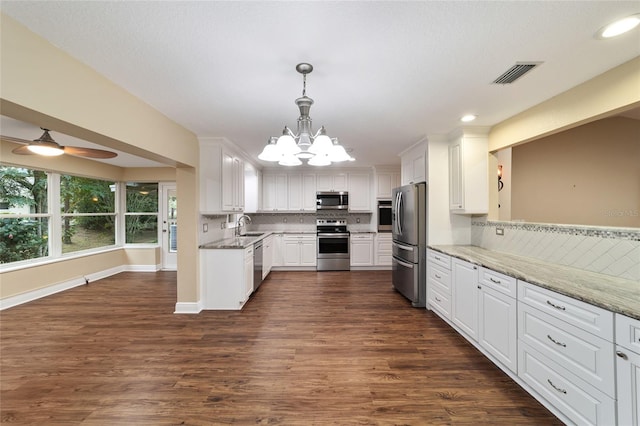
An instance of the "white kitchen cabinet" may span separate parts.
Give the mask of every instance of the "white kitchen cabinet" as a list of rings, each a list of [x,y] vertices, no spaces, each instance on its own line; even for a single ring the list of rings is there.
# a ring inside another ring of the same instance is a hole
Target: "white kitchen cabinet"
[[[270,173],[265,173],[263,176],[263,202],[262,211],[284,211],[288,210],[288,179],[287,174],[281,173],[276,174]]]
[[[281,233],[272,234],[273,240],[272,263],[272,267],[280,267],[284,265],[284,235]]]
[[[488,136],[462,134],[454,139],[449,146],[449,196],[451,212],[459,214],[488,214],[489,203],[488,170]]]
[[[269,235],[264,239],[263,244],[263,263],[262,278],[265,279],[271,271],[273,265],[274,237],[273,235]]]
[[[349,204],[349,212],[372,212],[371,189],[371,175],[368,173],[348,173],[348,180]]]
[[[317,257],[316,250],[316,234],[284,234],[283,241],[283,266],[316,266]]]
[[[400,170],[388,171],[376,171],[376,198],[381,199],[391,199],[393,189],[399,187],[401,183],[400,174]]]
[[[404,185],[422,182],[426,182],[427,172],[427,156],[426,143],[419,143],[401,154],[401,184]]]
[[[316,176],[316,185],[317,191],[348,191],[348,175],[345,173],[318,173]]]
[[[456,325],[472,340],[478,341],[478,300],[479,296],[478,289],[478,266],[459,259],[452,259],[452,299],[451,320]]]
[[[373,266],[374,262],[373,256],[374,254],[373,237],[373,233],[352,233],[350,237],[350,266]]]
[[[244,205],[244,162],[241,157],[235,154],[224,145],[219,139],[200,139],[200,208],[201,212],[210,214],[215,213],[238,213],[243,211]]]
[[[316,211],[316,175],[312,173],[288,173],[288,210],[295,211]]]
[[[517,346],[518,333],[517,328],[517,322],[516,279],[498,273],[487,268],[481,267],[479,273],[479,304],[478,308],[479,318],[478,339],[479,345],[489,353],[506,368],[517,374],[517,361],[518,357]]]
[[[375,266],[392,266],[392,233],[377,233],[375,239]]]
[[[429,249],[427,251],[427,308],[430,308],[440,316],[451,321],[451,311],[452,307],[451,303],[452,287],[451,259],[448,255]]]
[[[616,313],[615,317],[616,353],[617,396],[618,398],[617,405],[618,425],[631,425],[636,426],[640,425],[640,320],[630,318]]]
[[[613,313],[597,307],[523,281],[518,281],[518,348],[519,356],[518,373],[519,377],[572,422],[577,424],[610,425],[616,423],[616,394]]]
[[[237,310],[242,308],[253,291],[253,246],[243,249],[200,249],[200,270],[201,288],[204,309],[221,310]]]

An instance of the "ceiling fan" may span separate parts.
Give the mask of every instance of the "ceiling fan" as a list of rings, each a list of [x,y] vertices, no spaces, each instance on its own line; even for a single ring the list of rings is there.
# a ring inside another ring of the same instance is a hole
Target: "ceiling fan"
[[[44,132],[39,138],[32,141],[8,136],[0,135],[1,139],[25,145],[12,150],[13,153],[21,155],[30,155],[34,154],[46,156],[56,156],[64,154],[75,156],[90,158],[103,159],[113,158],[117,156],[117,153],[99,149],[71,146],[60,146],[49,134],[50,129],[41,128]]]

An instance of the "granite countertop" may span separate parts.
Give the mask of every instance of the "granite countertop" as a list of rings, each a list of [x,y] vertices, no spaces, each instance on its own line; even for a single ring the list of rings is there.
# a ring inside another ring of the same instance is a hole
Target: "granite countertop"
[[[218,240],[205,244],[199,246],[200,249],[244,249],[249,247],[273,233],[271,232],[263,232],[257,231],[255,232],[250,232],[244,235]]]
[[[586,271],[566,266],[551,263],[536,259],[492,251],[475,246],[436,245],[428,247],[440,252],[493,270],[504,274],[585,302],[596,306],[640,320],[640,283],[634,281]]]

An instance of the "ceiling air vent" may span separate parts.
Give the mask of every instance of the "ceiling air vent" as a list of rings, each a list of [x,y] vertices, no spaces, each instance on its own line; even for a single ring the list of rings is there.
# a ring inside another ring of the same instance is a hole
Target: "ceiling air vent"
[[[528,63],[520,62],[522,63],[517,63],[492,82],[494,84],[510,84],[512,83],[537,66],[543,62],[526,62]]]

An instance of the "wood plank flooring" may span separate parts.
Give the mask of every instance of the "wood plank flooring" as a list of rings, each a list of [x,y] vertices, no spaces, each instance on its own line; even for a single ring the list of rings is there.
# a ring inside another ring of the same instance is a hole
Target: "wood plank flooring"
[[[0,406],[2,422],[18,424],[149,425],[266,424],[290,425],[493,424],[562,424],[558,420],[433,313],[411,307],[403,297],[391,289],[389,271],[340,272],[273,272],[241,312],[205,311],[198,315],[173,315],[176,298],[175,272],[124,273],[4,311],[0,313]]]

